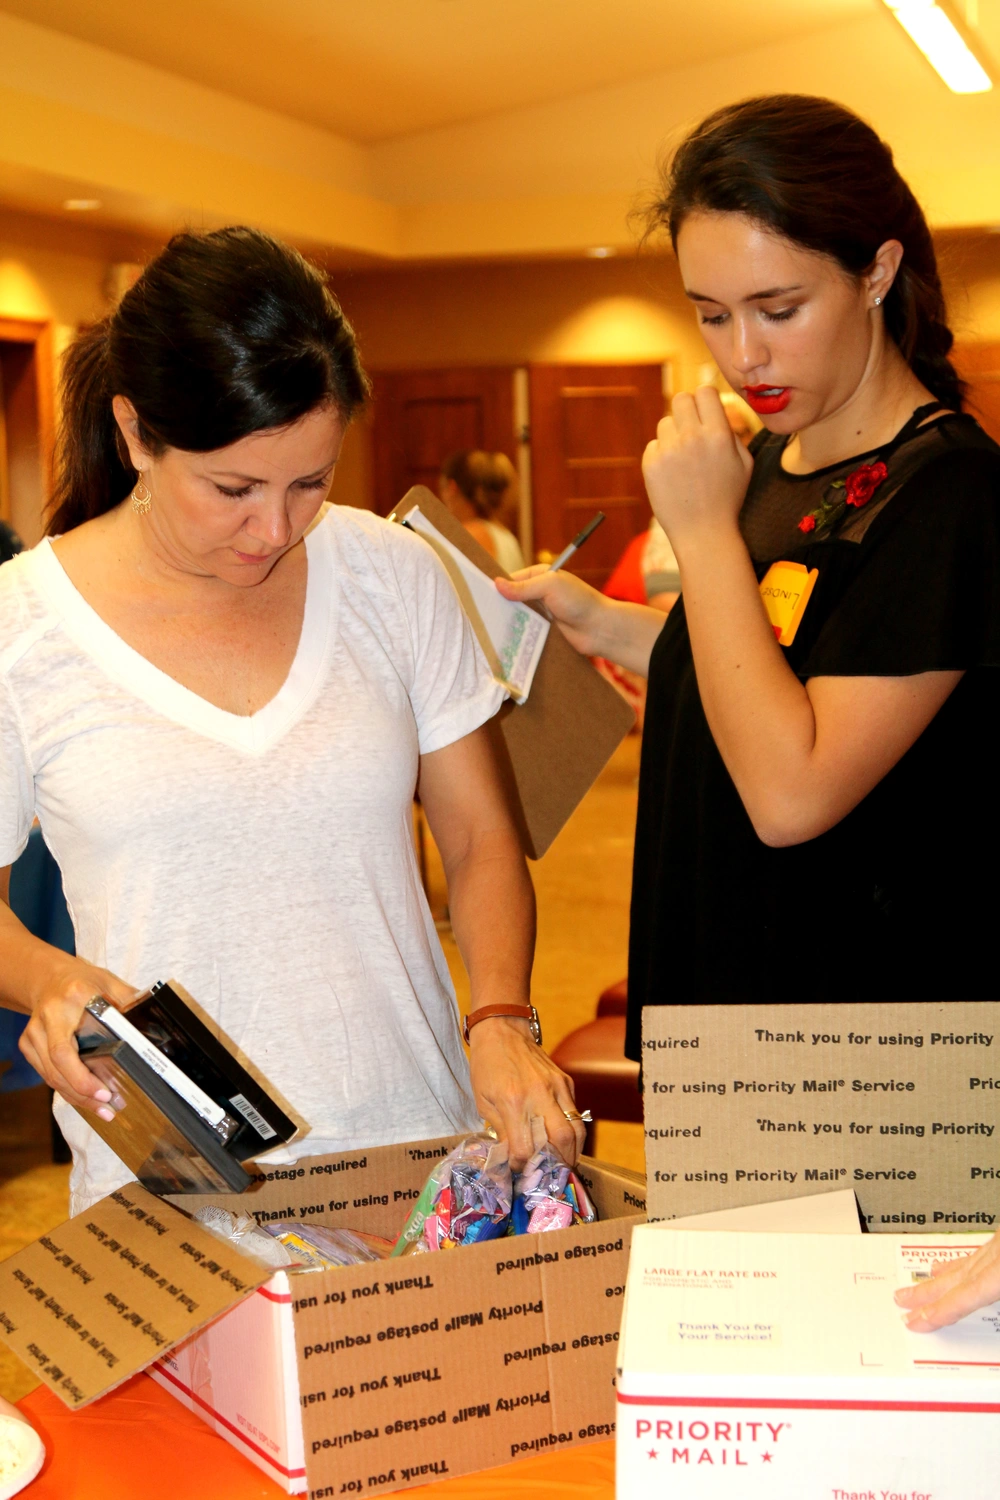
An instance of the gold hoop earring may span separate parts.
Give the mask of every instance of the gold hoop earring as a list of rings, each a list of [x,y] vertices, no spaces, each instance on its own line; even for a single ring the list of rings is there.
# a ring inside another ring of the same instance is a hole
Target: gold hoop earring
[[[146,515],[151,507],[152,497],[151,492],[146,484],[140,471],[139,476],[131,496],[133,510],[139,515]]]

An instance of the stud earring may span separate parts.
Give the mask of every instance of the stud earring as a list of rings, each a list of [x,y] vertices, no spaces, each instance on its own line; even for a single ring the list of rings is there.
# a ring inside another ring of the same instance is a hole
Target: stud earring
[[[874,300],[874,306],[879,307],[883,298],[881,296],[876,296]]]
[[[141,471],[131,496],[133,510],[139,515],[145,515],[150,511],[152,498],[151,492],[146,484]]]

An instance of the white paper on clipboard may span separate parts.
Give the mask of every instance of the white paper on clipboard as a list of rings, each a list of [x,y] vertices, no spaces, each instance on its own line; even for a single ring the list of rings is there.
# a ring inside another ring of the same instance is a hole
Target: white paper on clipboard
[[[493,581],[441,534],[415,505],[405,516],[405,523],[420,534],[437,552],[454,583],[494,677],[519,705],[526,700],[550,629],[550,623],[536,611],[516,602],[507,600],[496,590]]]

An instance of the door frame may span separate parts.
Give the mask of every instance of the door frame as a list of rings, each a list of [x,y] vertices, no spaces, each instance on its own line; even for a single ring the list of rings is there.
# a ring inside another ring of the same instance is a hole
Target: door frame
[[[55,436],[55,388],[53,320],[27,319],[0,316],[0,342],[32,345],[31,365],[33,370],[38,449],[43,499],[42,515],[51,500],[53,483]],[[6,498],[5,511],[9,511],[9,494]],[[10,515],[5,513],[2,518],[9,521]]]

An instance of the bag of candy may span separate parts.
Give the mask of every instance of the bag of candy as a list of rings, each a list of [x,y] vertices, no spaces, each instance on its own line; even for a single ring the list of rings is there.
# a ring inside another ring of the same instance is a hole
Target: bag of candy
[[[324,1269],[368,1263],[387,1258],[392,1250],[392,1242],[370,1234],[345,1228],[332,1228],[317,1224],[305,1224],[282,1221],[275,1221],[265,1226],[266,1232],[304,1263],[306,1269]]]
[[[536,1150],[521,1172],[514,1177],[513,1188],[514,1193],[509,1234],[538,1233],[596,1221],[596,1211],[578,1175],[570,1168],[547,1139]]]
[[[466,1137],[434,1167],[392,1251],[393,1256],[448,1249],[498,1238],[507,1232],[511,1209],[512,1183],[506,1143],[493,1140],[485,1135],[475,1134]]]
[[[225,1241],[241,1252],[275,1270],[301,1265],[301,1261],[296,1255],[271,1238],[260,1228],[252,1217],[246,1214],[235,1215],[226,1210],[213,1205],[207,1205],[196,1212],[194,1218],[201,1226],[216,1237]]]

